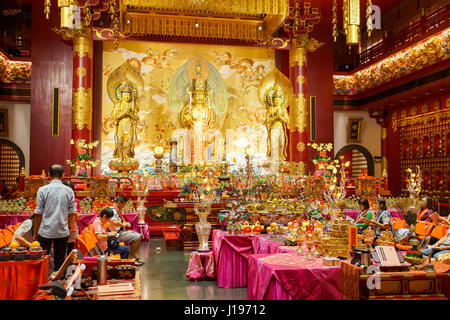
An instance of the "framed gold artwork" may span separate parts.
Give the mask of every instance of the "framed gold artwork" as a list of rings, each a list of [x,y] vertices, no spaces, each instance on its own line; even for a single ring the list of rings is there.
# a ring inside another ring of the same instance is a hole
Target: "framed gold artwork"
[[[362,132],[363,128],[363,121],[362,117],[357,119],[349,119],[349,121],[347,131],[347,143],[361,143]]]
[[[8,117],[8,109],[0,109],[0,137],[7,137],[9,136]]]

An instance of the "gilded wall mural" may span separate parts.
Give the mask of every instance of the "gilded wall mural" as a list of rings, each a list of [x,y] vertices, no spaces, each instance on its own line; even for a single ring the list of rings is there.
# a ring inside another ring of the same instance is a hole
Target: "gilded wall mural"
[[[144,82],[142,94],[136,102],[139,120],[136,126],[137,141],[135,147],[135,157],[140,163],[140,170],[151,170],[155,160],[152,150],[163,138],[167,144],[175,133],[187,126],[184,121],[186,110],[192,103],[192,92],[205,90],[204,104],[211,112],[212,128],[219,131],[226,140],[226,155],[230,162],[246,156],[242,147],[246,142],[256,147],[256,157],[264,158],[267,150],[267,131],[264,125],[266,110],[258,99],[258,86],[263,78],[274,69],[274,53],[272,49],[231,46],[135,42],[121,42],[118,50],[113,49],[113,42],[104,42],[103,63],[103,74],[102,117],[103,121],[102,144],[102,173],[109,173],[108,162],[112,159],[115,146],[114,133],[114,122],[112,118],[113,102],[108,94],[107,83],[111,76],[117,74],[117,70],[124,70],[124,66],[140,74]],[[170,150],[166,149],[166,161]],[[243,138],[249,141],[243,142]]]

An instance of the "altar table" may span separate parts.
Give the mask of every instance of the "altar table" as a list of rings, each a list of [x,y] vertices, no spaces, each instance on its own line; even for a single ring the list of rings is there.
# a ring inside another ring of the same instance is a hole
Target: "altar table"
[[[341,261],[341,268],[342,290],[343,300],[357,300],[361,299],[376,300],[445,300],[450,299],[450,266],[434,261],[433,263],[436,272],[415,271],[401,272],[379,272],[379,287],[374,289],[369,289],[368,285],[368,279],[369,275],[363,273],[360,268],[345,261]],[[428,263],[427,260],[424,264]],[[374,281],[369,282],[374,283]]]
[[[188,269],[186,275],[190,280],[198,281],[203,279],[208,280],[215,280],[215,271],[214,256],[212,251],[204,252],[192,251],[190,255],[190,259]]]
[[[248,300],[341,300],[341,276],[340,267],[336,266],[323,266],[321,257],[310,261],[304,256],[300,256],[295,253],[278,253],[276,254],[256,254],[248,257]]]
[[[0,262],[0,300],[30,300],[38,291],[39,286],[48,282],[48,271],[49,263],[48,256],[46,256],[39,260],[13,261],[4,261]]]
[[[245,287],[247,286],[247,257],[254,253],[253,241],[254,235],[229,235],[228,232],[224,232],[220,230],[213,230],[212,245],[216,268],[218,287],[224,288]]]
[[[261,254],[276,253],[280,252],[280,248],[285,243],[279,242],[271,241],[267,235],[246,235],[242,234],[236,235],[232,235],[220,230],[213,230],[213,240],[212,244],[216,267],[218,287],[228,288],[243,287],[247,287],[247,260],[248,256],[256,253]]]

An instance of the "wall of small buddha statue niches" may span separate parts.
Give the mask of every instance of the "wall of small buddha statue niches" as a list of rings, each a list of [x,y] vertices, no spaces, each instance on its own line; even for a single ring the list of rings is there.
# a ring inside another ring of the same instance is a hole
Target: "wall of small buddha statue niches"
[[[392,114],[392,121],[393,129],[399,131],[400,147],[401,188],[402,193],[406,193],[407,179],[406,169],[410,168],[415,171],[418,165],[420,167],[423,180],[422,185],[423,194],[435,197],[448,197],[450,188],[450,97],[438,98],[431,101],[426,101],[396,110]]]

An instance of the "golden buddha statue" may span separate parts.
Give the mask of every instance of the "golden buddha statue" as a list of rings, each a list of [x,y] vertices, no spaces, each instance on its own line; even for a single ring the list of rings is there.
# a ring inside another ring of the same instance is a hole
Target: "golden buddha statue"
[[[266,116],[265,123],[267,130],[267,156],[273,160],[282,162],[286,161],[288,140],[287,135],[287,131],[290,121],[286,106],[293,104],[294,98],[293,100],[292,86],[290,80],[278,70],[275,69],[262,80],[258,89],[258,95],[260,102],[266,107]]]
[[[267,110],[265,123],[267,128],[268,135],[267,148],[267,154],[269,157],[273,157],[274,148],[278,148],[278,161],[285,161],[287,156],[286,150],[287,146],[287,129],[289,125],[289,118],[284,102],[286,99],[284,94],[280,87],[275,87],[267,94],[266,103],[266,110]]]
[[[203,128],[210,128],[214,126],[215,120],[215,116],[214,111],[211,105],[211,99],[210,99],[212,92],[208,91],[207,84],[207,80],[197,79],[193,79],[191,87],[186,89],[185,104],[181,112],[181,123],[184,128],[193,128],[196,126]],[[201,68],[199,65],[197,68]]]
[[[115,131],[114,135],[115,141],[115,148],[113,158],[123,160],[133,158],[135,154],[134,149],[136,142],[136,128],[138,121],[138,116],[134,98],[133,89],[128,83],[124,83],[119,89],[118,101],[114,105],[112,113],[112,116],[115,127]]]

